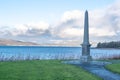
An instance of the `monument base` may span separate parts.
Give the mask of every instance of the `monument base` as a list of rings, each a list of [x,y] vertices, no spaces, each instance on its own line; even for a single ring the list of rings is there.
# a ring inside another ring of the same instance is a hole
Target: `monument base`
[[[81,56],[80,59],[81,62],[90,62],[92,59],[92,57],[90,56]]]

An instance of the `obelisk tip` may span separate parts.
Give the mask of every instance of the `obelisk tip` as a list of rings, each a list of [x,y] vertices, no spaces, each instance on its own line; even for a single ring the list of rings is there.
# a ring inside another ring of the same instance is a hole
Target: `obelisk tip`
[[[88,13],[87,9],[85,12],[86,13]]]

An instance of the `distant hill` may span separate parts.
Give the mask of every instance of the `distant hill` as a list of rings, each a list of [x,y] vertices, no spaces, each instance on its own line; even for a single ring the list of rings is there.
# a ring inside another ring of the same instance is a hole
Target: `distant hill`
[[[1,39],[0,37],[0,46],[80,46],[78,42],[72,42],[74,43],[70,42],[66,42],[62,43],[63,42],[59,43],[45,44],[39,44],[31,42],[27,42],[14,40],[8,39]]]
[[[40,44],[30,42],[26,42],[14,40],[6,39],[0,39],[0,46],[36,46]]]
[[[71,46],[71,47],[75,46],[76,48],[76,46],[80,47],[80,42],[78,41],[66,41],[58,43],[48,43],[44,44],[46,43],[43,43],[39,44],[41,43],[28,42],[20,41],[8,39],[1,39],[0,37],[0,46]]]

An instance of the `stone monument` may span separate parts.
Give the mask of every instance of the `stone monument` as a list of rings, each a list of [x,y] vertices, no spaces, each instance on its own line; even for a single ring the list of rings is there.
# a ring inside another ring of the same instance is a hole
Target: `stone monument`
[[[84,27],[84,37],[82,45],[82,56],[80,58],[81,62],[87,62],[91,61],[90,50],[90,46],[91,46],[89,42],[89,22],[88,15],[88,11],[86,10],[85,14]]]

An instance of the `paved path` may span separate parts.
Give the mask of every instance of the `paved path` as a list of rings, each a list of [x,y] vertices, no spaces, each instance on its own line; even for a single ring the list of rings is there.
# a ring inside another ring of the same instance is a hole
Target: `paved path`
[[[107,62],[93,61],[89,63],[81,63],[78,61],[67,61],[64,63],[72,64],[78,66],[79,66],[92,73],[102,78],[104,79],[102,80],[120,80],[120,75],[113,73],[108,70],[104,68],[105,65],[110,64],[112,63]]]

